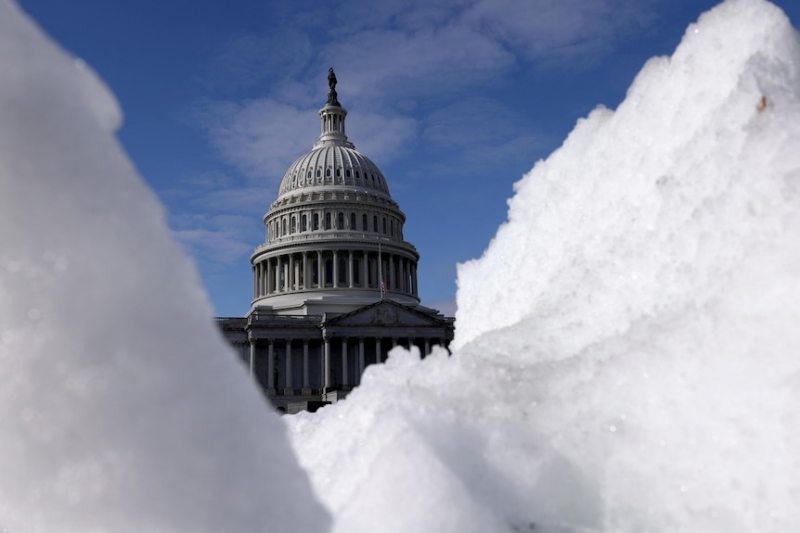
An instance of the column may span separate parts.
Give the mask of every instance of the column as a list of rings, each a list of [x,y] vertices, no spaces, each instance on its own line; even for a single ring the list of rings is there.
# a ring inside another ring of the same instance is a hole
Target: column
[[[269,338],[268,343],[268,395],[275,395],[274,370],[274,340]]]
[[[361,381],[361,377],[365,369],[365,358],[364,341],[364,337],[359,337],[359,348],[358,375],[356,380],[360,385]]]
[[[395,290],[396,286],[395,265],[394,256],[389,254],[388,258],[389,268],[389,278],[386,283],[387,287],[387,290]]]
[[[253,269],[253,299],[257,298],[258,297],[257,288],[258,285],[257,274],[256,266],[254,264]]]
[[[277,256],[276,260],[275,279],[274,292],[279,293],[277,292],[281,292],[280,287],[280,278],[281,262],[281,258]]]
[[[396,347],[398,343],[398,338],[396,337],[392,337],[392,348]]]
[[[430,343],[429,338],[426,337],[424,340],[424,354],[422,355],[426,356],[430,354]]]
[[[309,342],[306,338],[303,341],[303,386],[302,395],[311,395],[311,390],[309,380]]]
[[[348,369],[348,346],[347,339],[345,336],[342,340],[342,386],[349,386]]]
[[[381,338],[377,337],[375,340],[376,359],[376,363],[381,363],[382,361],[381,346]]]
[[[294,291],[295,289],[294,285],[295,279],[295,269],[294,254],[290,254],[289,257],[288,269],[286,278],[287,282],[287,291]]]
[[[291,339],[286,339],[286,352],[285,350],[286,358],[286,386],[284,390],[284,395],[293,395],[294,393],[293,387],[292,362]]]
[[[272,293],[271,263],[271,259],[267,259],[266,264],[265,287],[265,294],[268,295]]]
[[[412,267],[412,294],[417,297],[418,292],[417,271],[417,267],[415,263]]]
[[[411,350],[414,345],[414,339],[411,337],[409,337],[408,340],[408,345],[407,347],[410,352]]]
[[[353,251],[349,249],[348,262],[348,284],[349,288],[353,288],[354,271],[353,264],[354,266],[353,255]]]
[[[324,349],[323,372],[323,392],[328,393],[331,386],[330,379],[330,341],[327,337],[324,340]]]
[[[338,272],[338,253],[335,249],[332,253],[332,259],[333,263],[332,267],[333,279],[333,288],[338,288],[339,277]]]
[[[302,254],[303,256],[303,289],[306,290],[309,288],[309,280],[308,257],[308,253],[304,251]]]
[[[255,369],[256,347],[256,341],[253,337],[249,337],[250,348],[249,359],[249,373],[251,378],[255,378]]]
[[[361,270],[360,285],[362,288],[367,287],[367,272],[368,254],[366,251],[362,253]]]
[[[405,275],[406,271],[405,266],[405,259],[399,255],[398,267],[399,271],[399,290],[402,292],[406,292],[406,282]]]
[[[318,282],[317,288],[324,288],[324,267],[322,261],[322,252],[317,250],[317,284]]]

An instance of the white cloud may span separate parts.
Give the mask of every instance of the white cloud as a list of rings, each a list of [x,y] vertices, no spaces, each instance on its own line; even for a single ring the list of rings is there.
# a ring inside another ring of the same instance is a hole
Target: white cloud
[[[197,106],[193,118],[207,133],[211,144],[219,151],[223,158],[251,178],[267,178],[266,185],[276,187],[286,169],[297,156],[309,150],[319,133],[317,109],[303,109],[268,98],[263,98],[241,102],[206,102]]]

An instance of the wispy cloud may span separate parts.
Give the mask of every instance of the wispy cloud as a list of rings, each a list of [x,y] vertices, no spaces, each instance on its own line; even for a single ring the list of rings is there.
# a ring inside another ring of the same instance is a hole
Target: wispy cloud
[[[195,116],[222,158],[247,175],[278,180],[293,157],[306,151],[317,135],[316,111],[324,102],[326,72],[332,64],[338,71],[342,104],[358,103],[360,125],[350,124],[351,139],[365,152],[387,160],[403,152],[413,138],[419,114],[427,114],[425,134],[432,140],[445,140],[436,130],[447,130],[448,123],[436,124],[435,119],[452,120],[438,109],[440,104],[459,97],[472,98],[488,85],[503,85],[507,74],[532,62],[571,62],[576,66],[613,51],[623,37],[637,32],[651,22],[657,0],[539,0],[520,2],[513,0],[453,0],[432,4],[426,0],[392,0],[378,3],[354,2],[280,14],[283,22],[299,16],[293,27],[280,26],[267,32],[238,35],[225,42],[210,64],[217,78],[233,80],[245,88],[259,85],[260,98],[212,100],[200,104]],[[501,127],[504,122],[495,120],[492,127]]]

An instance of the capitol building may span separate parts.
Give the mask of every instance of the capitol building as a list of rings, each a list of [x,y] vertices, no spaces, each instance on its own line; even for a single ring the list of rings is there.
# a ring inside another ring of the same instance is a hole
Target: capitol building
[[[244,318],[217,318],[223,333],[249,367],[252,375],[278,410],[291,413],[340,400],[359,382],[367,365],[385,361],[388,351],[396,345],[417,346],[424,356],[436,345],[447,346],[454,336],[454,319],[419,304],[417,277],[418,252],[403,236],[405,216],[390,194],[388,184],[380,169],[348,140],[345,127],[347,111],[339,104],[334,71],[330,69],[328,101],[320,111],[321,135],[310,151],[297,159],[287,170],[279,186],[277,197],[264,217],[265,241],[252,252],[253,296],[250,310]]]

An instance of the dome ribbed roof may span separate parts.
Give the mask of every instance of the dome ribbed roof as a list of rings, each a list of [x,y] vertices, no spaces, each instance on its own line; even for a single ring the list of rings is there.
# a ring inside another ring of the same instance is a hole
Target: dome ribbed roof
[[[278,193],[279,197],[299,189],[324,188],[334,186],[338,188],[351,186],[360,190],[366,189],[390,196],[389,190],[383,175],[374,162],[353,148],[336,143],[326,143],[322,146],[317,147],[297,159],[288,169],[281,182]]]
[[[345,120],[348,112],[339,105],[335,92],[332,87],[328,102],[319,112],[321,123],[321,135],[310,151],[296,160],[285,173],[278,190],[278,201],[285,195],[300,192],[312,192],[312,189],[349,188],[390,198],[389,190],[383,175],[374,162],[356,150],[353,144],[349,142],[345,132]]]

